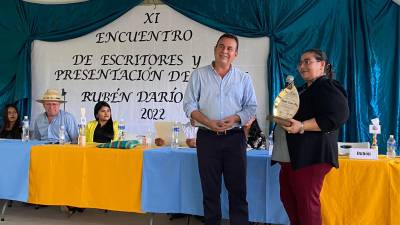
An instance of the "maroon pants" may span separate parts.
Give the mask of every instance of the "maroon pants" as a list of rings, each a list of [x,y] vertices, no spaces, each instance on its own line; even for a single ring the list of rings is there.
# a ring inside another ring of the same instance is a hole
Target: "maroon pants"
[[[280,196],[286,211],[289,217],[291,225],[322,225],[320,194],[325,176],[329,172],[332,167],[330,164],[324,163],[308,166],[297,170],[293,170],[290,163],[281,163],[280,180]]]

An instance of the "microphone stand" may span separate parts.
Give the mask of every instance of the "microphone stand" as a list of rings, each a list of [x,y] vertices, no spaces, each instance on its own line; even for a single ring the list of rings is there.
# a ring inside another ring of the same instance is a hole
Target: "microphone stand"
[[[61,96],[63,96],[64,103],[63,106],[64,114],[66,111],[65,112],[66,105],[66,95],[67,93],[63,87],[62,89]],[[64,127],[63,129],[64,135],[65,135],[65,132],[67,132],[66,134],[69,135],[67,129],[66,130],[65,124],[63,119],[65,118],[62,117],[62,113],[60,111],[61,118],[61,122],[60,129],[61,131],[61,127]],[[63,144],[65,141],[65,136],[64,137],[64,141]]]
[[[66,97],[67,91],[66,93],[64,88],[62,88],[62,93],[61,94],[63,97],[64,102],[63,109],[65,113],[66,103]]]

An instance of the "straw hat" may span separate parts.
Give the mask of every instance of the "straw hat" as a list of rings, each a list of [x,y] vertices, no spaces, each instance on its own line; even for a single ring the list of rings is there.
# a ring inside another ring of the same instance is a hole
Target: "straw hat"
[[[53,101],[63,103],[67,102],[63,100],[62,101],[60,94],[58,90],[52,89],[48,89],[44,94],[42,98],[40,99],[35,100],[40,103],[44,103],[46,101]]]

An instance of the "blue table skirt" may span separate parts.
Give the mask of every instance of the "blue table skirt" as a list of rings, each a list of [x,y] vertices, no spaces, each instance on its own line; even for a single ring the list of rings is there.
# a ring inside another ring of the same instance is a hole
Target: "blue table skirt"
[[[29,188],[28,184],[29,180],[29,174],[30,156],[31,146],[41,144],[44,142],[38,141],[34,141],[22,142],[21,140],[1,139],[0,142],[0,199],[17,200],[17,201],[28,202],[28,192]]]
[[[175,149],[167,148],[158,148],[160,149],[149,150],[144,152],[142,191],[142,210],[146,212],[163,213],[183,213],[195,215],[203,215],[202,194],[198,168],[196,151],[194,149],[184,148]],[[289,224],[288,218],[279,197],[279,165],[270,166],[270,157],[266,151],[251,150],[247,154],[247,198],[249,205],[249,221],[258,222],[282,224]],[[228,201],[227,192],[224,185],[221,196],[223,218],[228,218]]]

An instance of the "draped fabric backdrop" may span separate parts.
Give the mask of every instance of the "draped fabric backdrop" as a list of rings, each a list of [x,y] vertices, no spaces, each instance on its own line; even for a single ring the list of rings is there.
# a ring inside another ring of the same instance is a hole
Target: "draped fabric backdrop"
[[[319,48],[326,51],[336,72],[336,79],[340,81],[348,92],[351,115],[341,134],[341,141],[369,141],[368,126],[372,118],[379,117],[382,127],[382,135],[379,135],[380,153],[385,153],[385,144],[389,134],[394,134],[398,141],[400,128],[400,82],[399,78],[400,66],[400,7],[390,0],[332,0],[202,0],[164,0],[164,2],[176,10],[194,20],[221,31],[248,37],[257,37],[266,36],[270,37],[270,52],[268,64],[269,99],[270,105],[282,86],[286,75],[291,74],[296,75],[296,84],[301,84],[302,80],[296,69],[298,59],[303,51],[310,48]],[[25,3],[19,0],[3,0],[0,9],[0,72],[1,76],[0,89],[0,104],[17,101],[25,114],[29,113],[30,83],[30,52],[32,40],[60,41],[83,35],[110,22],[141,2],[140,0],[91,0],[87,2],[67,5],[40,5]]]
[[[142,2],[142,0],[91,0],[86,2],[61,5],[47,5],[27,3],[21,0],[2,0],[0,4],[0,74],[1,78],[0,85],[0,110],[3,110],[4,104],[12,102],[17,102],[22,115],[30,115],[31,83],[31,45],[33,40],[54,41],[60,41],[75,38],[84,35],[97,29],[111,22],[135,6]]]

